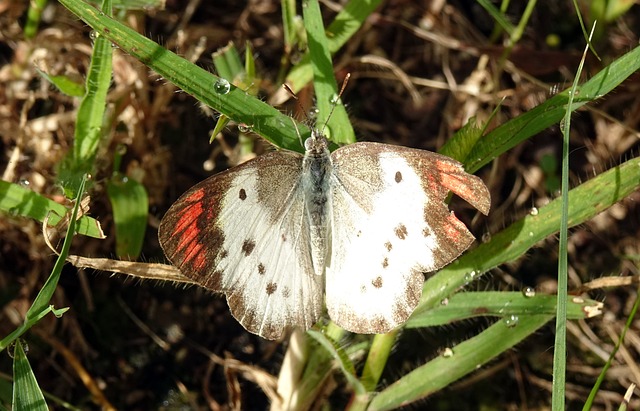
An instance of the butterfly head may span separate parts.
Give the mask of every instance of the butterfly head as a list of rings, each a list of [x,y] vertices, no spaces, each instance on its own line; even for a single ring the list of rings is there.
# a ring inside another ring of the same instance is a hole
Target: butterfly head
[[[323,135],[321,131],[316,129],[313,129],[310,137],[306,139],[304,144],[307,155],[317,156],[325,154],[328,150],[328,142],[327,138]]]

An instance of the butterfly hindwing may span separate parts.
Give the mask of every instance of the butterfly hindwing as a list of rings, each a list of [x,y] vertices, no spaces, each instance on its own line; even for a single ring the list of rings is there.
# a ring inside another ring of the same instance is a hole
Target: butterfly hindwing
[[[269,339],[279,338],[287,329],[296,326],[308,328],[320,318],[322,308],[323,280],[308,268],[312,267],[308,224],[304,220],[304,203],[300,185],[301,155],[287,152],[273,152],[261,156],[242,165],[213,176],[190,189],[171,207],[161,222],[159,229],[160,242],[168,258],[183,274],[209,289],[225,293],[233,316],[248,330]]]
[[[465,173],[461,164],[447,157],[425,151],[374,143],[357,143],[339,149],[332,154],[334,171],[331,184],[333,195],[331,255],[326,274],[326,302],[329,315],[339,326],[351,331],[361,333],[383,333],[389,331],[406,320],[413,311],[422,294],[423,273],[438,269],[453,260],[471,244],[474,238],[464,225],[448,209],[444,201],[449,189],[455,192],[485,213],[489,210],[489,193],[479,178]]]

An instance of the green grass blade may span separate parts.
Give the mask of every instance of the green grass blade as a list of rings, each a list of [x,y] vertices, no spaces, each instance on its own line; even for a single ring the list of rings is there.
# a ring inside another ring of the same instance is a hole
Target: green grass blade
[[[568,237],[568,224],[569,202],[568,196],[569,186],[569,164],[571,119],[572,107],[578,84],[578,80],[581,76],[588,49],[587,43],[569,95],[569,100],[563,124],[562,177],[561,189],[562,195],[559,247],[557,305],[553,365],[552,410],[565,410],[566,355],[566,331],[567,311],[566,298],[568,290],[568,251],[567,247]],[[593,34],[594,27],[591,32],[590,39]]]
[[[390,410],[425,397],[443,388],[462,377],[470,373],[508,349],[514,346],[548,322],[554,316],[550,315],[532,315],[521,318],[516,322],[508,323],[503,320],[498,321],[478,335],[455,346],[451,356],[440,356],[417,368],[402,377],[394,383],[383,390],[371,401],[368,410]]]
[[[374,391],[377,386],[392,349],[395,343],[399,330],[394,330],[388,333],[375,335],[368,353],[363,369],[361,379],[362,383],[366,390],[370,392]]]
[[[37,68],[36,67],[36,71],[44,78],[56,87],[62,93],[72,97],[83,97],[86,92],[85,85],[81,83],[77,82],[73,80],[67,76],[63,75],[52,76]]]
[[[445,143],[438,151],[439,153],[453,158],[463,163],[467,161],[469,154],[477,142],[481,139],[484,129],[478,126],[475,117],[472,118]]]
[[[15,330],[8,336],[0,340],[0,352],[13,342],[36,323],[45,315],[51,312],[58,316],[64,313],[66,309],[54,310],[49,304],[55,290],[71,246],[71,244],[75,231],[76,223],[81,197],[84,192],[86,178],[83,178],[78,189],[78,195],[71,216],[61,252],[57,259],[51,274],[38,294],[26,314],[24,322],[19,328]]]
[[[552,315],[556,314],[557,297],[553,295],[542,295],[526,296],[520,292],[504,292],[492,291],[490,292],[470,292],[458,293],[452,296],[443,304],[439,305],[428,311],[413,315],[405,325],[406,328],[414,328],[444,325],[466,319],[483,316],[506,317],[510,316],[541,315]],[[593,300],[587,300],[570,296],[564,296],[567,304],[567,319],[585,319],[600,314],[601,303]]]
[[[477,0],[478,4],[485,9],[485,10],[504,31],[510,36],[511,36],[515,29],[515,28],[504,14],[500,10],[496,9],[494,5],[488,0]]]
[[[221,88],[215,85],[221,79],[171,52],[119,22],[112,19],[80,0],[60,0],[62,4],[122,50],[138,59],[178,87],[219,112],[239,123],[244,124],[277,146],[297,151],[303,151],[296,129],[293,125],[291,119],[274,108],[234,86]],[[310,134],[310,130],[305,125],[298,125],[298,129],[304,138]]]
[[[74,161],[83,165],[94,161],[103,132],[104,115],[106,108],[106,97],[111,82],[112,70],[112,59],[113,49],[110,41],[102,36],[98,36],[94,41],[92,57],[86,83],[86,93],[78,109],[74,143]]]
[[[39,24],[41,20],[42,13],[48,2],[48,0],[34,0],[29,2],[29,9],[27,13],[27,18],[25,24],[24,30],[24,34],[26,39],[33,39],[37,33]]]
[[[359,29],[367,18],[369,17],[380,4],[382,0],[350,0],[344,7],[329,26],[326,31],[328,39],[328,48],[331,55],[335,54]],[[313,69],[310,63],[310,58],[307,53],[301,60],[290,72],[285,81],[294,92],[298,92],[310,82],[313,80]]]
[[[601,385],[604,381],[605,375],[614,362],[616,355],[623,343],[627,332],[632,326],[640,304],[640,287],[636,293],[636,298],[633,306],[618,340],[616,343],[614,348],[610,354],[608,359],[600,373],[583,407],[583,411],[587,411],[592,409],[595,397]]]
[[[48,225],[54,226],[60,222],[69,210],[64,206],[50,199],[19,185],[0,180],[0,210],[10,215],[31,218],[42,223],[48,215]],[[83,216],[77,223],[77,233],[95,238],[103,239],[105,236],[98,221],[88,216]]]
[[[111,83],[112,69],[112,58],[113,50],[111,42],[106,38],[97,34],[94,40],[91,62],[86,81],[86,92],[78,108],[74,138],[73,149],[62,163],[59,170],[59,180],[67,197],[72,198],[77,195],[74,191],[83,175],[93,173],[95,165],[94,161],[102,138],[106,133],[105,117],[107,93]],[[103,15],[111,14],[111,0],[106,0],[103,4]]]
[[[332,340],[322,333],[314,330],[308,330],[307,333],[323,347],[332,357],[337,363],[342,371],[343,374],[352,387],[356,395],[365,395],[366,391],[364,387],[356,377],[354,365],[343,350]]]
[[[20,339],[15,342],[13,369],[13,375],[14,381],[12,405],[13,411],[48,411],[48,407],[27,358]]]
[[[355,134],[349,120],[345,109],[338,98],[337,86],[333,70],[333,66],[321,14],[319,5],[317,0],[308,0],[303,3],[303,17],[307,34],[308,43],[314,78],[314,86],[319,114],[316,120],[316,127],[329,136],[332,141],[339,144],[355,143]],[[323,128],[329,119],[327,129]]]
[[[453,294],[456,290],[472,281],[479,275],[503,263],[514,260],[524,254],[539,241],[559,231],[562,199],[558,198],[547,205],[516,222],[494,236],[487,242],[468,252],[427,280],[423,288],[423,296],[414,314],[415,315],[438,305],[442,299]],[[569,191],[569,226],[575,226],[593,217],[622,199],[640,187],[640,158],[635,158],[615,167]]]
[[[472,173],[490,162],[501,154],[512,148],[530,137],[559,122],[564,117],[569,99],[570,90],[565,90],[529,111],[503,124],[492,131],[479,141],[470,154],[467,170]],[[576,98],[571,108],[575,110],[592,101],[597,100],[611,91],[640,68],[640,46],[614,61],[586,82],[579,86]]]
[[[213,55],[213,61],[215,69],[219,76],[233,83],[236,78],[242,75],[245,71],[237,49],[234,43],[232,41],[227,45],[217,50]]]
[[[139,255],[142,249],[146,231],[148,216],[148,196],[144,185],[133,179],[127,177],[118,172],[109,181],[107,185],[107,193],[112,206],[116,238],[116,253],[120,259],[135,260]]]

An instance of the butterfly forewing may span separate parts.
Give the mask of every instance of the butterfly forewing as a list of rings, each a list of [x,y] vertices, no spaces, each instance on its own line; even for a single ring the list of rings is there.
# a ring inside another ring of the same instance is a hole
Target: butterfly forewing
[[[474,238],[464,225],[448,209],[444,201],[449,189],[462,194],[465,199],[485,213],[489,209],[489,193],[480,179],[464,172],[461,164],[449,158],[425,151],[374,143],[357,143],[341,148],[332,154],[334,171],[331,184],[333,197],[331,255],[326,274],[326,302],[329,315],[337,324],[348,330],[361,333],[385,333],[404,322],[413,311],[422,293],[423,273],[435,270],[447,264],[468,248]]]
[[[269,339],[279,338],[287,329],[297,325],[308,329],[321,316],[323,284],[322,277],[312,273],[309,228],[304,217],[304,198],[299,184],[302,155],[285,152],[274,152],[266,154],[244,164],[211,177],[187,191],[170,209],[161,222],[159,230],[160,242],[168,258],[183,274],[209,289],[225,293],[233,316],[248,330]]]

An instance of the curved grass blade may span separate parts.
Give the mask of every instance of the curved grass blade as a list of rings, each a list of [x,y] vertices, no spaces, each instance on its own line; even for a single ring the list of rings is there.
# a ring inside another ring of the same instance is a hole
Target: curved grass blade
[[[48,407],[37,381],[28,361],[20,339],[15,341],[13,369],[13,380],[14,378],[13,390],[12,409],[15,411],[48,411]]]
[[[441,389],[478,368],[506,350],[514,346],[537,330],[551,319],[554,315],[531,315],[519,319],[517,323],[508,323],[502,320],[496,322],[478,335],[459,344],[452,348],[452,353],[449,357],[442,355],[408,373],[374,397],[367,409],[371,411],[376,410],[391,410],[425,397]]]

